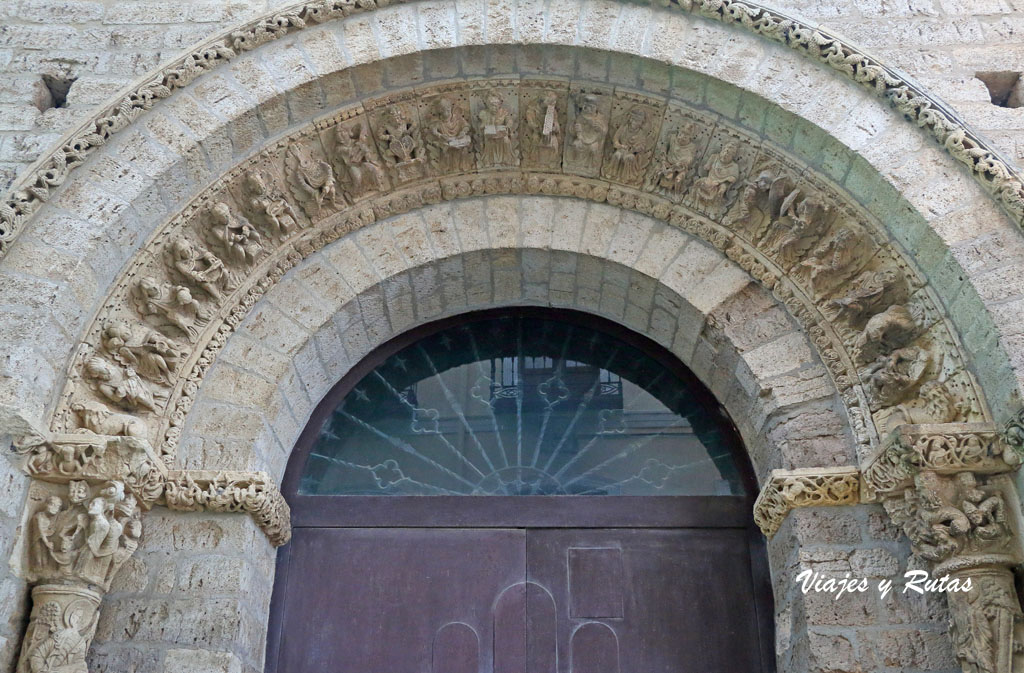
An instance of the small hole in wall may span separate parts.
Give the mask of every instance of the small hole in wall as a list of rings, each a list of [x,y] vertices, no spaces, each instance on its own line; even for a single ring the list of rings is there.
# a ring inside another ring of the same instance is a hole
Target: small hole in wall
[[[975,76],[985,84],[989,92],[991,101],[995,105],[1008,108],[1017,108],[1024,105],[1024,93],[1021,89],[1021,73],[1009,71],[992,71],[988,72],[978,72]]]
[[[66,106],[67,96],[70,89],[76,78],[63,78],[50,75],[43,75],[42,78],[43,83],[49,93],[50,103],[47,108],[63,108]]]

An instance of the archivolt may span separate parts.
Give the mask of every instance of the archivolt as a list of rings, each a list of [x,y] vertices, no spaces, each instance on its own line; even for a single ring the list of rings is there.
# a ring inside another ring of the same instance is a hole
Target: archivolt
[[[239,54],[312,25],[399,3],[406,0],[316,0],[293,4],[211,38],[125,90],[114,104],[108,105],[62,139],[57,149],[42,157],[16,181],[0,205],[0,256],[4,255],[29,218],[86,158],[158,101]],[[874,91],[912,122],[924,128],[987,189],[1018,224],[1024,223],[1024,183],[1018,171],[948,108],[924,90],[904,78],[902,74],[837,35],[755,2],[731,0],[663,0],[660,4],[670,9],[685,11],[748,30],[812,58]]]
[[[440,201],[487,194],[550,194],[605,202],[661,219],[715,246],[772,292],[805,329],[841,394],[862,458],[892,427],[904,423],[990,420],[986,404],[967,369],[956,338],[923,279],[886,236],[881,225],[828,181],[791,156],[730,123],[675,101],[583,81],[468,79],[391,92],[339,111],[281,139],[228,172],[157,232],[114,286],[72,365],[51,429],[68,432],[80,426],[107,435],[115,428],[147,435],[171,464],[183,423],[202,379],[229,335],[261,295],[303,257],[369,223]],[[115,408],[132,413],[135,420],[114,415]]]

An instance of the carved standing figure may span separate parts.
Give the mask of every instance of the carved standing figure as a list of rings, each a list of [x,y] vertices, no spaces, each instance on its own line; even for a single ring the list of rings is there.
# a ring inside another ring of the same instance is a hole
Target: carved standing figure
[[[86,362],[83,372],[91,388],[103,397],[116,405],[135,411],[145,410],[155,412],[157,408],[154,397],[133,369],[129,367],[123,369],[114,365],[99,357],[94,356]]]
[[[680,198],[688,187],[691,175],[697,160],[698,148],[696,141],[698,128],[693,122],[681,124],[669,138],[664,149],[664,154],[654,175],[654,184],[656,189],[664,195],[673,198]]]
[[[524,117],[526,127],[523,142],[527,162],[546,168],[556,168],[561,164],[562,141],[562,131],[559,119],[557,92],[549,91],[537,97],[527,106]]]
[[[625,121],[618,127],[612,137],[608,155],[604,165],[604,176],[628,184],[640,184],[651,161],[657,126],[652,122],[650,112],[640,105],[632,107],[627,114]]]
[[[363,137],[369,134],[363,124],[358,123],[349,127],[339,124],[335,131],[336,144],[335,149],[341,164],[347,174],[347,188],[351,198],[358,198],[370,192],[386,190],[386,179],[384,171],[376,159],[376,155],[370,143]]]
[[[284,237],[291,233],[297,226],[298,218],[291,205],[278,193],[272,193],[261,173],[255,169],[246,173],[243,184],[244,193],[253,219],[267,231],[275,236]]]
[[[729,190],[740,178],[739,151],[739,144],[735,141],[729,141],[705,163],[700,172],[701,174],[694,183],[692,191],[693,200],[696,207],[705,212],[710,212],[722,206]]]
[[[431,164],[437,172],[442,174],[468,171],[473,169],[474,163],[469,123],[465,118],[459,106],[447,97],[438,97],[431,106],[432,116],[426,127],[426,141]]]
[[[194,343],[198,338],[199,330],[207,324],[210,316],[192,296],[189,290],[185,287],[159,283],[151,277],[143,277],[136,285],[133,291],[133,299],[136,307],[142,317],[151,320],[159,328],[174,327],[181,331],[190,342]]]
[[[208,211],[205,224],[208,236],[213,244],[221,250],[229,261],[239,265],[252,265],[263,251],[262,238],[258,231],[245,219],[232,213],[230,206],[225,202],[218,202]]]
[[[35,576],[45,576],[56,571],[57,565],[53,556],[54,546],[53,539],[55,535],[58,517],[63,509],[63,503],[60,497],[50,496],[45,502],[44,507],[33,516],[28,538],[30,570]]]
[[[482,166],[515,166],[517,162],[514,143],[516,129],[512,113],[505,105],[500,93],[493,91],[485,96],[484,106],[477,115],[481,136],[480,160]]]
[[[599,108],[599,99],[593,95],[584,95],[577,114],[572,125],[572,136],[567,149],[567,159],[578,168],[586,172],[596,172],[600,166],[602,155],[602,147],[608,128],[604,116]]]
[[[234,279],[220,258],[201,246],[194,245],[190,240],[184,237],[179,237],[170,244],[170,256],[173,267],[187,282],[192,283],[204,291],[216,302],[221,302],[225,294],[235,290]]]
[[[320,217],[324,206],[328,203],[336,209],[340,207],[337,196],[334,172],[329,163],[319,157],[313,156],[313,150],[298,143],[292,143],[286,154],[286,174],[292,195],[312,221]]]

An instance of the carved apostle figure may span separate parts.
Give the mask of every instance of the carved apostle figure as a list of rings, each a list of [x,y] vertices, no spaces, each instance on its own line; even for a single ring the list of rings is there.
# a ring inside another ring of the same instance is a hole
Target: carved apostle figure
[[[190,342],[195,342],[198,337],[199,330],[209,322],[209,316],[192,296],[186,287],[159,283],[151,277],[144,277],[136,285],[133,291],[133,299],[136,307],[143,318],[151,319],[158,328],[173,326],[182,332]]]
[[[697,160],[698,148],[696,141],[698,129],[694,123],[690,122],[680,125],[669,138],[664,150],[664,155],[654,176],[655,187],[666,196],[678,198],[682,196],[688,186],[690,177]]]
[[[484,102],[484,108],[480,110],[477,116],[481,135],[480,159],[483,166],[515,166],[517,162],[514,144],[515,125],[512,113],[504,104],[502,97],[498,92],[492,91],[486,95]]]
[[[275,236],[282,237],[286,236],[297,227],[298,218],[291,205],[280,194],[272,193],[261,173],[255,169],[246,173],[243,184],[244,191],[253,219],[267,231]]]
[[[524,117],[526,127],[523,143],[528,162],[547,168],[555,168],[561,163],[562,133],[557,107],[558,95],[553,91],[549,91],[537,97],[527,106]]]
[[[426,141],[431,164],[441,174],[469,171],[474,169],[474,159],[472,151],[472,139],[470,133],[470,124],[465,118],[460,107],[447,97],[438,97],[431,106],[432,116],[426,127]]]
[[[692,193],[695,206],[705,212],[709,212],[721,206],[724,202],[728,191],[740,176],[740,167],[738,159],[739,151],[739,144],[735,141],[730,141],[724,145],[722,149],[708,160],[701,169],[701,176],[694,182]]]
[[[263,250],[262,238],[258,231],[245,219],[234,214],[227,202],[218,202],[207,212],[206,225],[208,236],[213,244],[221,250],[229,261],[241,265],[251,265],[259,257]]]
[[[599,108],[599,102],[597,97],[593,95],[584,95],[578,112],[572,126],[572,138],[567,149],[569,161],[584,171],[596,172],[601,163],[602,147],[608,128],[604,117]]]
[[[221,259],[205,248],[195,245],[188,238],[180,237],[173,241],[170,247],[170,256],[174,269],[188,282],[193,283],[205,292],[218,303],[222,301],[225,294],[235,289],[234,279]]]
[[[135,411],[145,410],[155,412],[157,409],[154,397],[137,374],[131,367],[121,368],[99,357],[94,356],[87,361],[83,369],[83,373],[91,388],[103,397],[118,406]]]
[[[363,125],[358,123],[348,127],[339,124],[335,131],[336,151],[348,177],[347,183],[349,193],[352,198],[357,198],[369,192],[386,190],[386,180],[384,171],[376,159],[376,155],[369,141],[364,138],[369,133]]]
[[[311,220],[319,218],[325,204],[329,204],[336,209],[340,207],[337,196],[334,172],[329,163],[319,157],[313,156],[313,150],[298,143],[293,143],[288,149],[286,156],[286,174],[293,196]]]
[[[642,180],[651,161],[657,127],[651,122],[650,111],[639,105],[631,108],[627,114],[625,121],[618,127],[612,137],[608,156],[604,164],[604,176],[628,184],[637,184]]]

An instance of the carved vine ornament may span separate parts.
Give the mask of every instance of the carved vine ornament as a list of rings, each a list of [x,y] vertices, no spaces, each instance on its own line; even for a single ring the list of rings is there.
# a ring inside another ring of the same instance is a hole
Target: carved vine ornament
[[[182,425],[204,376],[228,338],[259,298],[295,264],[325,245],[375,221],[442,201],[487,194],[552,194],[604,202],[661,219],[715,246],[775,295],[810,336],[839,391],[862,456],[894,429],[906,424],[989,421],[987,406],[968,371],[957,341],[929,287],[868,214],[793,158],[740,128],[675,101],[585,82],[506,78],[455,81],[395,92],[338,111],[279,141],[236,166],[163,226],[117,280],[74,359],[47,438],[21,443],[26,471],[40,479],[64,483],[117,484],[141,506],[251,512],[276,544],[288,539],[288,508],[265,475],[192,473],[173,469]],[[58,513],[83,505],[63,498]]]
[[[1001,429],[990,423],[901,425],[860,470],[854,467],[773,471],[755,505],[755,520],[768,537],[775,534],[792,508],[880,501],[892,519],[909,537],[915,555],[930,566],[932,578],[949,577],[963,587],[969,578],[971,590],[947,592],[950,615],[950,631],[954,652],[965,673],[1008,673],[1024,669],[1024,616],[1014,582],[1013,568],[1024,562],[1019,542],[1019,504],[1012,476],[1024,460],[1024,410]]]
[[[657,4],[668,9],[684,11],[750,31],[816,60],[869,89],[888,102],[906,118],[926,130],[987,189],[1018,224],[1024,224],[1024,181],[1018,171],[942,102],[860,48],[836,34],[749,0],[657,0]],[[316,0],[292,5],[215,36],[197,48],[144,78],[112,105],[107,106],[64,138],[58,148],[40,159],[16,181],[0,203],[0,256],[6,253],[11,243],[31,216],[88,156],[158,102],[202,75],[243,53],[307,27],[381,7],[400,4],[406,0]]]

